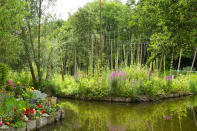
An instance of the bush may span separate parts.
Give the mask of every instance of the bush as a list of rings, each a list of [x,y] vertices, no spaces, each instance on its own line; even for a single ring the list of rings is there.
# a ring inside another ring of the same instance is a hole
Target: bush
[[[4,84],[8,77],[8,73],[9,71],[8,66],[2,63],[0,63],[0,86]]]
[[[33,84],[32,77],[30,72],[25,70],[20,71],[22,72],[12,72],[9,74],[9,78],[12,80],[18,82],[16,81],[21,81],[19,82],[23,83],[24,86],[33,86]]]

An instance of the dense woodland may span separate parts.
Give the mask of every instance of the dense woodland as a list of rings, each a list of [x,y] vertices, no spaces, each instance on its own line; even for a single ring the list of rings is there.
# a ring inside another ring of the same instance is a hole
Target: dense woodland
[[[34,83],[41,84],[42,80],[47,80],[53,77],[54,73],[61,73],[63,81],[65,73],[73,75],[77,71],[81,70],[89,74],[95,74],[105,69],[109,69],[113,70],[122,68],[127,66],[140,64],[145,65],[155,70],[163,71],[168,70],[179,70],[189,66],[189,70],[194,70],[197,64],[192,65],[195,54],[197,42],[197,0],[140,0],[136,3],[135,0],[128,0],[126,4],[122,4],[119,0],[111,0],[113,1],[102,0],[102,4],[98,0],[88,3],[73,14],[70,14],[68,20],[58,20],[53,17],[47,12],[47,8],[52,7],[56,1],[52,0],[0,0],[0,62],[8,65],[11,70],[19,72],[23,70],[30,71]]]

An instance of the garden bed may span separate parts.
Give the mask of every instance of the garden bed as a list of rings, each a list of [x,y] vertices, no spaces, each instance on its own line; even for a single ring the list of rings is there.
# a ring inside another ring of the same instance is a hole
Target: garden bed
[[[1,85],[0,92],[0,131],[28,131],[40,128],[49,124],[51,124],[64,118],[64,111],[57,103],[57,97],[50,97],[38,90],[34,89],[34,87],[24,86],[19,82],[15,83],[11,80],[7,80],[9,81],[2,86]]]
[[[62,109],[56,112],[56,116],[50,116],[42,117],[38,119],[33,120],[29,120],[25,122],[25,126],[23,127],[17,128],[5,126],[0,127],[0,131],[29,131],[41,128],[47,125],[49,125],[60,120],[64,119],[64,110]]]

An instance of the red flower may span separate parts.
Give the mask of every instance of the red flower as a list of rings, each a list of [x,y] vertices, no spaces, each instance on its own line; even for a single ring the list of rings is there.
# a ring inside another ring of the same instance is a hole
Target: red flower
[[[44,107],[42,105],[38,104],[36,105],[40,108]]]
[[[14,111],[15,112],[18,110],[15,108]]]
[[[42,114],[46,113],[45,109],[44,111],[43,109]]]
[[[33,109],[29,112],[32,114],[34,114],[34,110]]]
[[[29,115],[29,111],[26,111],[25,113],[28,117]]]

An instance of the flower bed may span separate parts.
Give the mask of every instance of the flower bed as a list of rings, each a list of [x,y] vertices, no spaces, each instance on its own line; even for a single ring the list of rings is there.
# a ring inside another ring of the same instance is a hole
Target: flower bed
[[[48,124],[50,124],[62,118],[64,118],[60,116],[64,116],[64,112],[56,102],[57,98],[53,97],[47,97],[47,94],[41,92],[41,91],[34,89],[34,87],[23,86],[20,82],[15,83],[10,80],[8,80],[8,81],[5,85],[0,87],[0,131],[3,130],[17,130],[17,129],[21,131],[24,130],[31,130],[33,129],[42,127]]]

